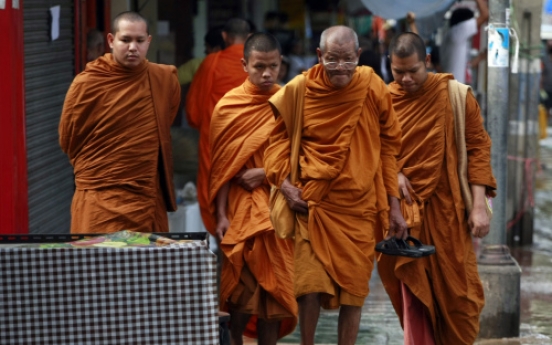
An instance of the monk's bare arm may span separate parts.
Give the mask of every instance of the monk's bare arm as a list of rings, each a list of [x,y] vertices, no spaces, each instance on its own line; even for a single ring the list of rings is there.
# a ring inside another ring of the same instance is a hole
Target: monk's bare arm
[[[408,236],[408,231],[406,222],[401,212],[399,199],[393,196],[388,196],[388,202],[390,207],[389,218],[389,232],[387,238],[394,237],[402,239],[406,239]]]
[[[484,128],[480,110],[474,96],[470,92],[466,99],[466,147],[468,155],[468,180],[470,184],[473,198],[473,209],[468,218],[468,225],[473,236],[481,238],[488,234],[490,227],[490,221],[487,213],[486,196],[489,192],[492,196],[496,187],[496,182],[493,176],[490,161],[491,140]]]
[[[471,185],[471,189],[473,198],[473,210],[469,216],[468,223],[470,230],[473,236],[480,238],[485,237],[488,233],[490,229],[490,222],[489,218],[487,214],[486,197],[486,186],[478,185]]]
[[[482,25],[488,20],[489,16],[489,10],[487,4],[485,0],[476,0],[477,5],[479,12],[479,16],[476,21],[477,21],[477,26],[478,28]]]
[[[399,190],[401,197],[405,199],[408,205],[412,205],[412,199],[410,193],[412,189],[412,187],[407,177],[401,172],[398,173]]]
[[[238,184],[246,190],[251,191],[256,188],[260,186],[265,180],[266,176],[264,168],[252,168],[250,169],[244,169],[239,172],[234,178],[234,182]]]
[[[217,194],[216,199],[216,213],[217,223],[215,231],[217,239],[221,242],[223,238],[230,225],[229,221],[227,217],[227,208],[228,198],[230,183],[228,182],[221,187]]]
[[[276,124],[270,138],[269,145],[265,152],[264,161],[264,165],[266,177],[270,184],[279,188],[286,199],[289,206],[293,211],[304,213],[308,212],[308,203],[302,199],[302,190],[291,184],[290,179],[291,164],[290,163],[290,142],[284,122],[281,116],[276,117]]]
[[[406,22],[410,31],[416,34],[420,34],[419,33],[415,20],[416,17],[414,12],[408,12],[406,18]]]

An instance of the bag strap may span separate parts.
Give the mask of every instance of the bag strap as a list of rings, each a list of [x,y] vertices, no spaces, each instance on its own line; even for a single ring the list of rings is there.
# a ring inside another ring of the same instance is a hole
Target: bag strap
[[[458,175],[462,194],[468,214],[470,213],[473,207],[473,200],[468,180],[467,173],[468,162],[467,161],[467,153],[465,137],[466,126],[465,123],[465,110],[467,93],[471,91],[470,87],[451,78],[448,83],[449,96],[454,117],[454,129],[458,160]]]
[[[293,127],[292,134],[290,138],[290,162],[291,166],[290,181],[293,185],[298,181],[299,159],[299,152],[301,144],[301,140],[303,124],[304,100],[304,95],[306,87],[306,77],[298,78],[297,91],[304,93],[298,99],[295,105],[295,111],[293,115]]]

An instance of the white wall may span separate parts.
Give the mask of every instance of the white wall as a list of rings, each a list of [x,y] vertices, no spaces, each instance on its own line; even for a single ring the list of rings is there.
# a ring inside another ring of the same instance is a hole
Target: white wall
[[[207,14],[208,0],[197,0],[198,12],[194,18],[193,23],[194,44],[193,53],[194,57],[204,57],[204,37],[207,32]],[[175,0],[180,1],[182,0]]]

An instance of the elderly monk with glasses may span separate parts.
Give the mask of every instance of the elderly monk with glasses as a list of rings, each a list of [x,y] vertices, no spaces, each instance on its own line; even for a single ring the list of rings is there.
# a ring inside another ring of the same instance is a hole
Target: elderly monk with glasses
[[[357,337],[363,304],[369,292],[369,281],[373,267],[375,244],[374,231],[382,225],[388,228],[391,235],[403,238],[406,234],[406,225],[399,208],[396,158],[401,148],[401,130],[391,102],[391,98],[385,84],[370,67],[356,65],[361,51],[356,33],[346,26],[333,26],[323,31],[317,51],[319,63],[287,84],[270,99],[277,120],[264,160],[267,179],[274,186],[279,188],[288,201],[289,207],[295,211],[294,292],[298,302],[301,345],[314,344],[314,335],[321,307],[340,310],[338,329],[338,344],[354,344]],[[285,125],[293,115],[302,116],[298,182],[293,185],[290,181],[290,139]],[[302,112],[294,113],[295,106],[303,103]]]

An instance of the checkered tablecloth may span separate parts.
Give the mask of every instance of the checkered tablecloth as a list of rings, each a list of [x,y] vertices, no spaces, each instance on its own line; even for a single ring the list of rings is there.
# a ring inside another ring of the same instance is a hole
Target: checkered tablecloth
[[[160,248],[94,249],[60,249],[0,248],[0,344],[45,345],[118,345],[219,344],[216,285],[216,256],[208,250],[208,244],[204,241],[195,241],[187,244],[174,244]]]

